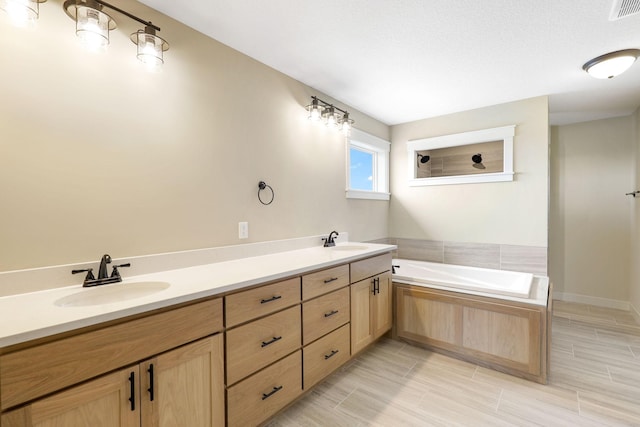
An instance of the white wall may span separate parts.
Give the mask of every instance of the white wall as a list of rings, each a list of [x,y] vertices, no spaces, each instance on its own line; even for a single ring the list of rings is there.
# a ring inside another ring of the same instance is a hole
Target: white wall
[[[633,117],[619,117],[610,119],[553,127],[551,141],[551,194],[549,268],[556,292],[564,299],[623,308],[628,307],[631,260],[631,209],[640,201],[624,194],[634,190]]]
[[[139,28],[137,23],[114,12],[119,27],[112,34],[108,52],[101,55],[87,53],[79,44],[74,33],[74,23],[64,14],[60,0],[50,0],[40,5],[41,15],[35,31],[10,27],[6,14],[0,12],[0,50],[2,56],[0,120],[0,271],[96,260],[105,252],[121,257],[322,234],[335,229],[349,231],[351,239],[368,240],[387,236],[388,202],[345,199],[345,150],[343,138],[307,122],[304,107],[313,95],[324,95],[136,2],[117,0],[113,3],[162,27],[161,35],[171,43],[162,72],[149,75],[135,58],[135,48],[128,36]],[[351,109],[358,128],[388,140],[389,127]],[[275,202],[263,207],[256,198],[257,184],[262,179],[275,188]],[[237,222],[249,221],[250,240],[237,239]]]
[[[391,181],[392,198],[390,206],[391,222],[388,230],[393,237],[464,242],[491,243],[547,247],[548,175],[548,101],[546,96],[530,99],[403,124],[392,127]],[[514,141],[514,167],[516,174],[514,182],[484,183],[419,187],[408,187],[406,141],[504,126],[513,124],[517,126]]]
[[[637,200],[636,203],[632,203],[632,237],[631,270],[630,293],[631,310],[640,325],[640,207],[638,204],[640,200]],[[635,183],[634,190],[640,190],[640,108],[635,111],[632,117],[634,129],[633,139],[635,168],[634,169],[634,181]]]

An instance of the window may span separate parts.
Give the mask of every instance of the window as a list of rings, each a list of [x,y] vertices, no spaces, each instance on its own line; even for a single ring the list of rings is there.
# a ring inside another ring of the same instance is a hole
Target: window
[[[347,149],[347,188],[346,192],[347,198],[352,198],[382,200],[389,200],[389,157],[390,143],[386,141],[356,129],[352,129],[351,135],[348,140]]]

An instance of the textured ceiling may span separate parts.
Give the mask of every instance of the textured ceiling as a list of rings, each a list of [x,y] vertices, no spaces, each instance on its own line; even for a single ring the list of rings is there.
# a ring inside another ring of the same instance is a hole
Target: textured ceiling
[[[390,125],[542,95],[550,95],[551,124],[563,124],[629,114],[640,105],[640,63],[636,63],[627,73],[610,80],[596,80],[580,69],[586,61],[607,52],[630,48],[640,48],[640,14],[609,22],[613,0],[252,0],[141,0],[147,5],[247,55]],[[170,34],[162,34],[170,41]]]

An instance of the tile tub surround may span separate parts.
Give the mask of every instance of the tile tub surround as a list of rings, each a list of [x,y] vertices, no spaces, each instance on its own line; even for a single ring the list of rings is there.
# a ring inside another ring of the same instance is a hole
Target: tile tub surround
[[[322,238],[328,235],[320,235],[298,238],[219,247],[132,257],[118,258],[118,254],[110,253],[113,258],[112,265],[130,262],[132,267],[121,270],[123,278],[220,262],[224,262],[238,259],[322,246]],[[84,278],[83,274],[72,275],[70,270],[92,268],[96,276],[102,254],[96,254],[95,259],[87,262],[14,271],[0,272],[0,297],[11,295],[82,284]],[[348,232],[339,232],[339,236],[335,240],[337,244],[349,242]]]
[[[267,427],[297,427],[314,425],[351,426],[421,426],[640,426],[640,325],[632,324],[629,312],[571,303],[554,301],[554,311],[549,384],[544,386],[386,338],[377,343],[317,386],[314,390],[268,423]]]
[[[397,245],[398,249],[393,255],[397,258],[452,264],[475,267],[487,268],[530,273],[543,276],[547,276],[547,247],[542,247],[478,243],[437,241],[432,240],[397,238],[385,238],[371,241],[373,243],[383,243]]]

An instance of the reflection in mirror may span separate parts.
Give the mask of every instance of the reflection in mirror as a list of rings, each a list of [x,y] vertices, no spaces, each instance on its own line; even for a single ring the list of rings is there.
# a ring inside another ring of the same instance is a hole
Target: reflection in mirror
[[[409,185],[414,186],[509,181],[513,181],[514,172],[513,167],[513,141],[515,134],[515,125],[500,127],[414,140],[407,142],[409,175]]]
[[[416,178],[423,178],[502,172],[504,171],[503,164],[504,151],[503,148],[503,140],[429,150],[421,150],[416,152],[418,157],[416,172]]]

